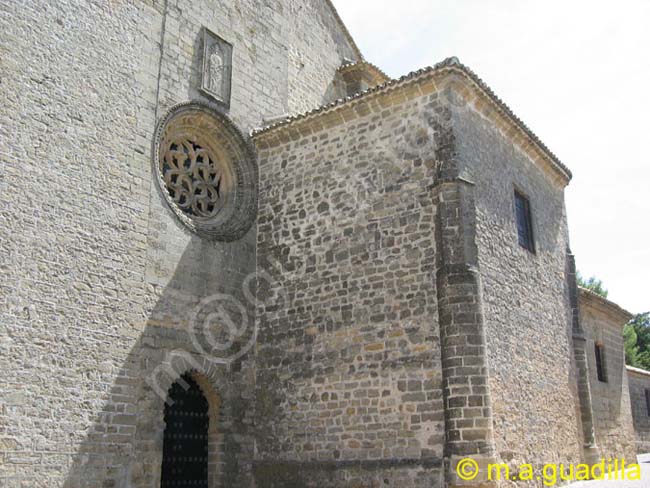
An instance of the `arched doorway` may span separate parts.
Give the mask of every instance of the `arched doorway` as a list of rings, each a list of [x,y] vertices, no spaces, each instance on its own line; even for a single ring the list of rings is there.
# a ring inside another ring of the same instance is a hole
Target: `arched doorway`
[[[169,391],[164,413],[165,426],[163,444],[163,454],[161,484],[161,488],[186,487],[208,487],[208,453],[209,413],[208,402],[197,382],[187,373],[173,384]]]

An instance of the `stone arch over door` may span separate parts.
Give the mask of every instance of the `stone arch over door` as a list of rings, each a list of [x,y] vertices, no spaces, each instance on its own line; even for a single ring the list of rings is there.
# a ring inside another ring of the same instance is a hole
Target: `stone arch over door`
[[[226,486],[228,476],[227,472],[225,451],[224,447],[226,438],[231,434],[232,422],[228,399],[230,394],[228,371],[226,366],[214,364],[207,360],[197,360],[193,358],[178,357],[170,363],[162,365],[157,377],[156,391],[153,410],[156,418],[151,426],[155,432],[155,459],[153,467],[156,488],[160,487],[163,463],[163,452],[164,436],[166,425],[164,420],[165,410],[169,392],[174,384],[182,381],[183,376],[189,376],[199,387],[208,404],[208,488],[216,488]],[[167,392],[163,399],[160,394],[161,391]]]

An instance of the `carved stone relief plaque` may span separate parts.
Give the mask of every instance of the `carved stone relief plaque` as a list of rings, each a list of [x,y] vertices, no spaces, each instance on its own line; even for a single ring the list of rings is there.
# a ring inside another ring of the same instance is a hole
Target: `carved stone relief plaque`
[[[201,85],[201,91],[224,105],[228,108],[230,101],[231,80],[232,64],[232,46],[227,42],[215,34],[204,27],[203,30],[203,51]]]

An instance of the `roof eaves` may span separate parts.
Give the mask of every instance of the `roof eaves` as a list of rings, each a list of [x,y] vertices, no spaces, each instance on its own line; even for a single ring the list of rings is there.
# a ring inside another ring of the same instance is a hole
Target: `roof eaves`
[[[356,67],[361,67],[361,66],[369,68],[372,71],[378,76],[383,79],[383,82],[390,80],[390,77],[382,70],[374,64],[364,60],[356,62],[348,62],[340,66],[337,71],[343,73],[352,69]]]
[[[484,81],[469,68],[461,63],[456,57],[450,57],[434,65],[423,68],[396,79],[390,79],[383,83],[347,97],[338,99],[328,104],[324,104],[309,111],[289,117],[270,125],[255,129],[251,133],[252,137],[275,130],[301,120],[306,119],[337,108],[340,106],[368,96],[372,94],[393,89],[413,82],[426,75],[447,70],[456,70],[470,80],[494,102],[501,112],[513,121],[524,133],[553,163],[558,171],[563,174],[567,181],[571,180],[572,174],[568,167],[562,163],[559,159],[539,138],[492,90]]]
[[[634,367],[627,365],[626,364],[626,368],[628,371],[647,376],[650,376],[650,371],[648,371],[644,369]]]
[[[627,322],[635,315],[624,309],[614,302],[586,288],[578,286],[581,295],[586,298],[598,303],[609,311],[620,315],[623,320]]]
[[[346,97],[338,99],[326,104],[321,105],[315,108],[299,114],[289,116],[284,119],[262,127],[256,128],[251,131],[251,135],[255,136],[275,130],[301,120],[309,118],[372,94],[400,86],[422,74],[432,72],[436,67],[427,67],[408,74],[396,79],[389,79],[383,83]]]

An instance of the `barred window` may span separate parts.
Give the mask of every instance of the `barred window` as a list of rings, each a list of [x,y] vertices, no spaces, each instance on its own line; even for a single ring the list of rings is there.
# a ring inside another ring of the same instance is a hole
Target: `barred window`
[[[518,238],[519,244],[530,252],[535,252],[530,204],[528,198],[519,192],[515,190],[515,210]]]

